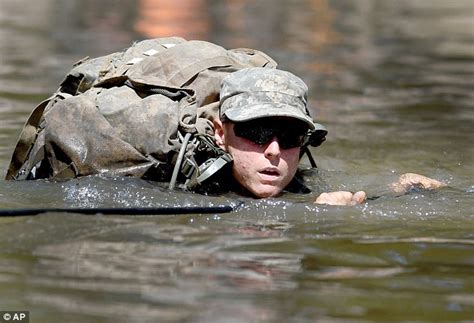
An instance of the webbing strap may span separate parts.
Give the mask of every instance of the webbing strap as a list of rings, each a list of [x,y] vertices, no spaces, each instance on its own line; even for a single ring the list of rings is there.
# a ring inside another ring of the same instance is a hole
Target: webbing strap
[[[201,72],[210,68],[223,67],[234,65],[237,64],[228,57],[226,56],[216,56],[199,61],[185,67],[179,70],[173,75],[170,77],[169,81],[173,84],[179,84],[179,86],[183,86],[196,75]]]
[[[63,100],[73,95],[57,91],[55,94],[41,102],[32,112],[28,118],[17,142],[5,179],[8,180],[15,180],[18,173],[27,160],[33,147],[38,135],[40,123],[45,112],[46,107],[50,104],[51,101],[56,99]]]
[[[302,147],[300,157],[300,159],[305,152],[310,162],[312,168],[317,168],[317,165],[308,147],[307,146],[303,146],[305,147]]]
[[[37,135],[37,131],[41,118],[43,114],[44,110],[48,104],[54,97],[54,95],[43,101],[33,110],[25,124],[23,131],[21,133],[14,151],[6,177],[7,180],[15,179],[15,177],[18,172],[27,159],[29,154]]]
[[[186,134],[183,140],[181,148],[179,152],[175,166],[173,170],[172,177],[170,181],[169,189],[172,190],[174,189],[177,179],[178,174],[183,160],[184,154],[186,150],[189,140],[191,136],[191,133],[186,133]]]

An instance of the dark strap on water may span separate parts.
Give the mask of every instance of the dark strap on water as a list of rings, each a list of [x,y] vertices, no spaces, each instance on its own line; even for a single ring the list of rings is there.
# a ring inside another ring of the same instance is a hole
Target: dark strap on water
[[[174,207],[175,206],[167,207],[155,207],[133,208],[52,208],[36,208],[14,209],[4,209],[0,210],[0,217],[30,216],[45,213],[74,213],[90,215],[102,214],[103,215],[128,215],[132,216],[141,215],[160,215],[183,214],[199,214],[226,213],[234,211],[234,207],[227,205],[217,206],[208,207],[204,206]]]

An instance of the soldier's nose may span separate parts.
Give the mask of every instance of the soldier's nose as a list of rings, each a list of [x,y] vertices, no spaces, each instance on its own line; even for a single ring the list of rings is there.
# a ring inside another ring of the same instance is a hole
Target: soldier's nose
[[[264,153],[267,158],[272,158],[279,157],[281,152],[279,144],[276,136],[272,138],[270,142],[266,145]]]

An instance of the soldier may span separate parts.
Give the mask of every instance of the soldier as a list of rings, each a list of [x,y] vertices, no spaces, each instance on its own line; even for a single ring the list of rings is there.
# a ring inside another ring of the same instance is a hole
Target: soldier
[[[220,193],[230,190],[259,198],[277,196],[284,190],[292,192],[311,192],[296,176],[299,162],[304,153],[308,154],[310,161],[315,168],[308,146],[318,147],[325,139],[327,131],[322,125],[314,122],[307,108],[307,86],[301,79],[288,72],[276,69],[276,62],[264,53],[255,50],[243,49],[228,50],[211,43],[200,41],[186,41],[180,38],[165,38],[142,41],[133,45],[126,51],[79,62],[68,74],[56,93],[35,108],[26,123],[14,152],[6,178],[16,180],[45,178],[56,180],[99,174],[106,176],[134,176],[158,182],[165,182],[171,190],[176,187],[203,193]],[[366,198],[365,191],[353,192],[326,192],[317,197],[316,203],[346,205],[362,203]],[[434,189],[444,184],[419,175],[410,174],[402,176],[392,189],[402,194],[414,186],[427,189]]]
[[[229,153],[233,157],[232,178],[237,184],[238,189],[256,197],[261,198],[279,195],[284,189],[292,190],[295,186],[295,176],[301,155],[301,150],[310,134],[319,131],[325,131],[324,127],[314,122],[307,108],[307,86],[301,79],[286,71],[262,68],[249,68],[232,73],[223,80],[220,96],[220,118],[214,121],[215,137],[217,145]],[[353,205],[363,203],[366,198],[366,192],[360,191],[355,193],[340,191],[324,193],[317,197],[315,203],[339,205]],[[403,193],[413,186],[429,189],[441,187],[443,183],[415,174],[405,174],[392,188],[398,193]]]

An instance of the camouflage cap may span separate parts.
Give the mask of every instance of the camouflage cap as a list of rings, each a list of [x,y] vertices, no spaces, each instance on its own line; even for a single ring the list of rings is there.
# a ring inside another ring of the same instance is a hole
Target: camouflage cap
[[[235,122],[247,121],[259,118],[268,117],[290,117],[298,119],[305,122],[311,130],[325,129],[321,125],[314,123],[307,108],[307,95],[308,87],[300,78],[288,72],[281,70],[266,68],[257,67],[253,68],[246,68],[230,74],[223,80],[220,95],[221,104],[220,109],[220,116]]]

